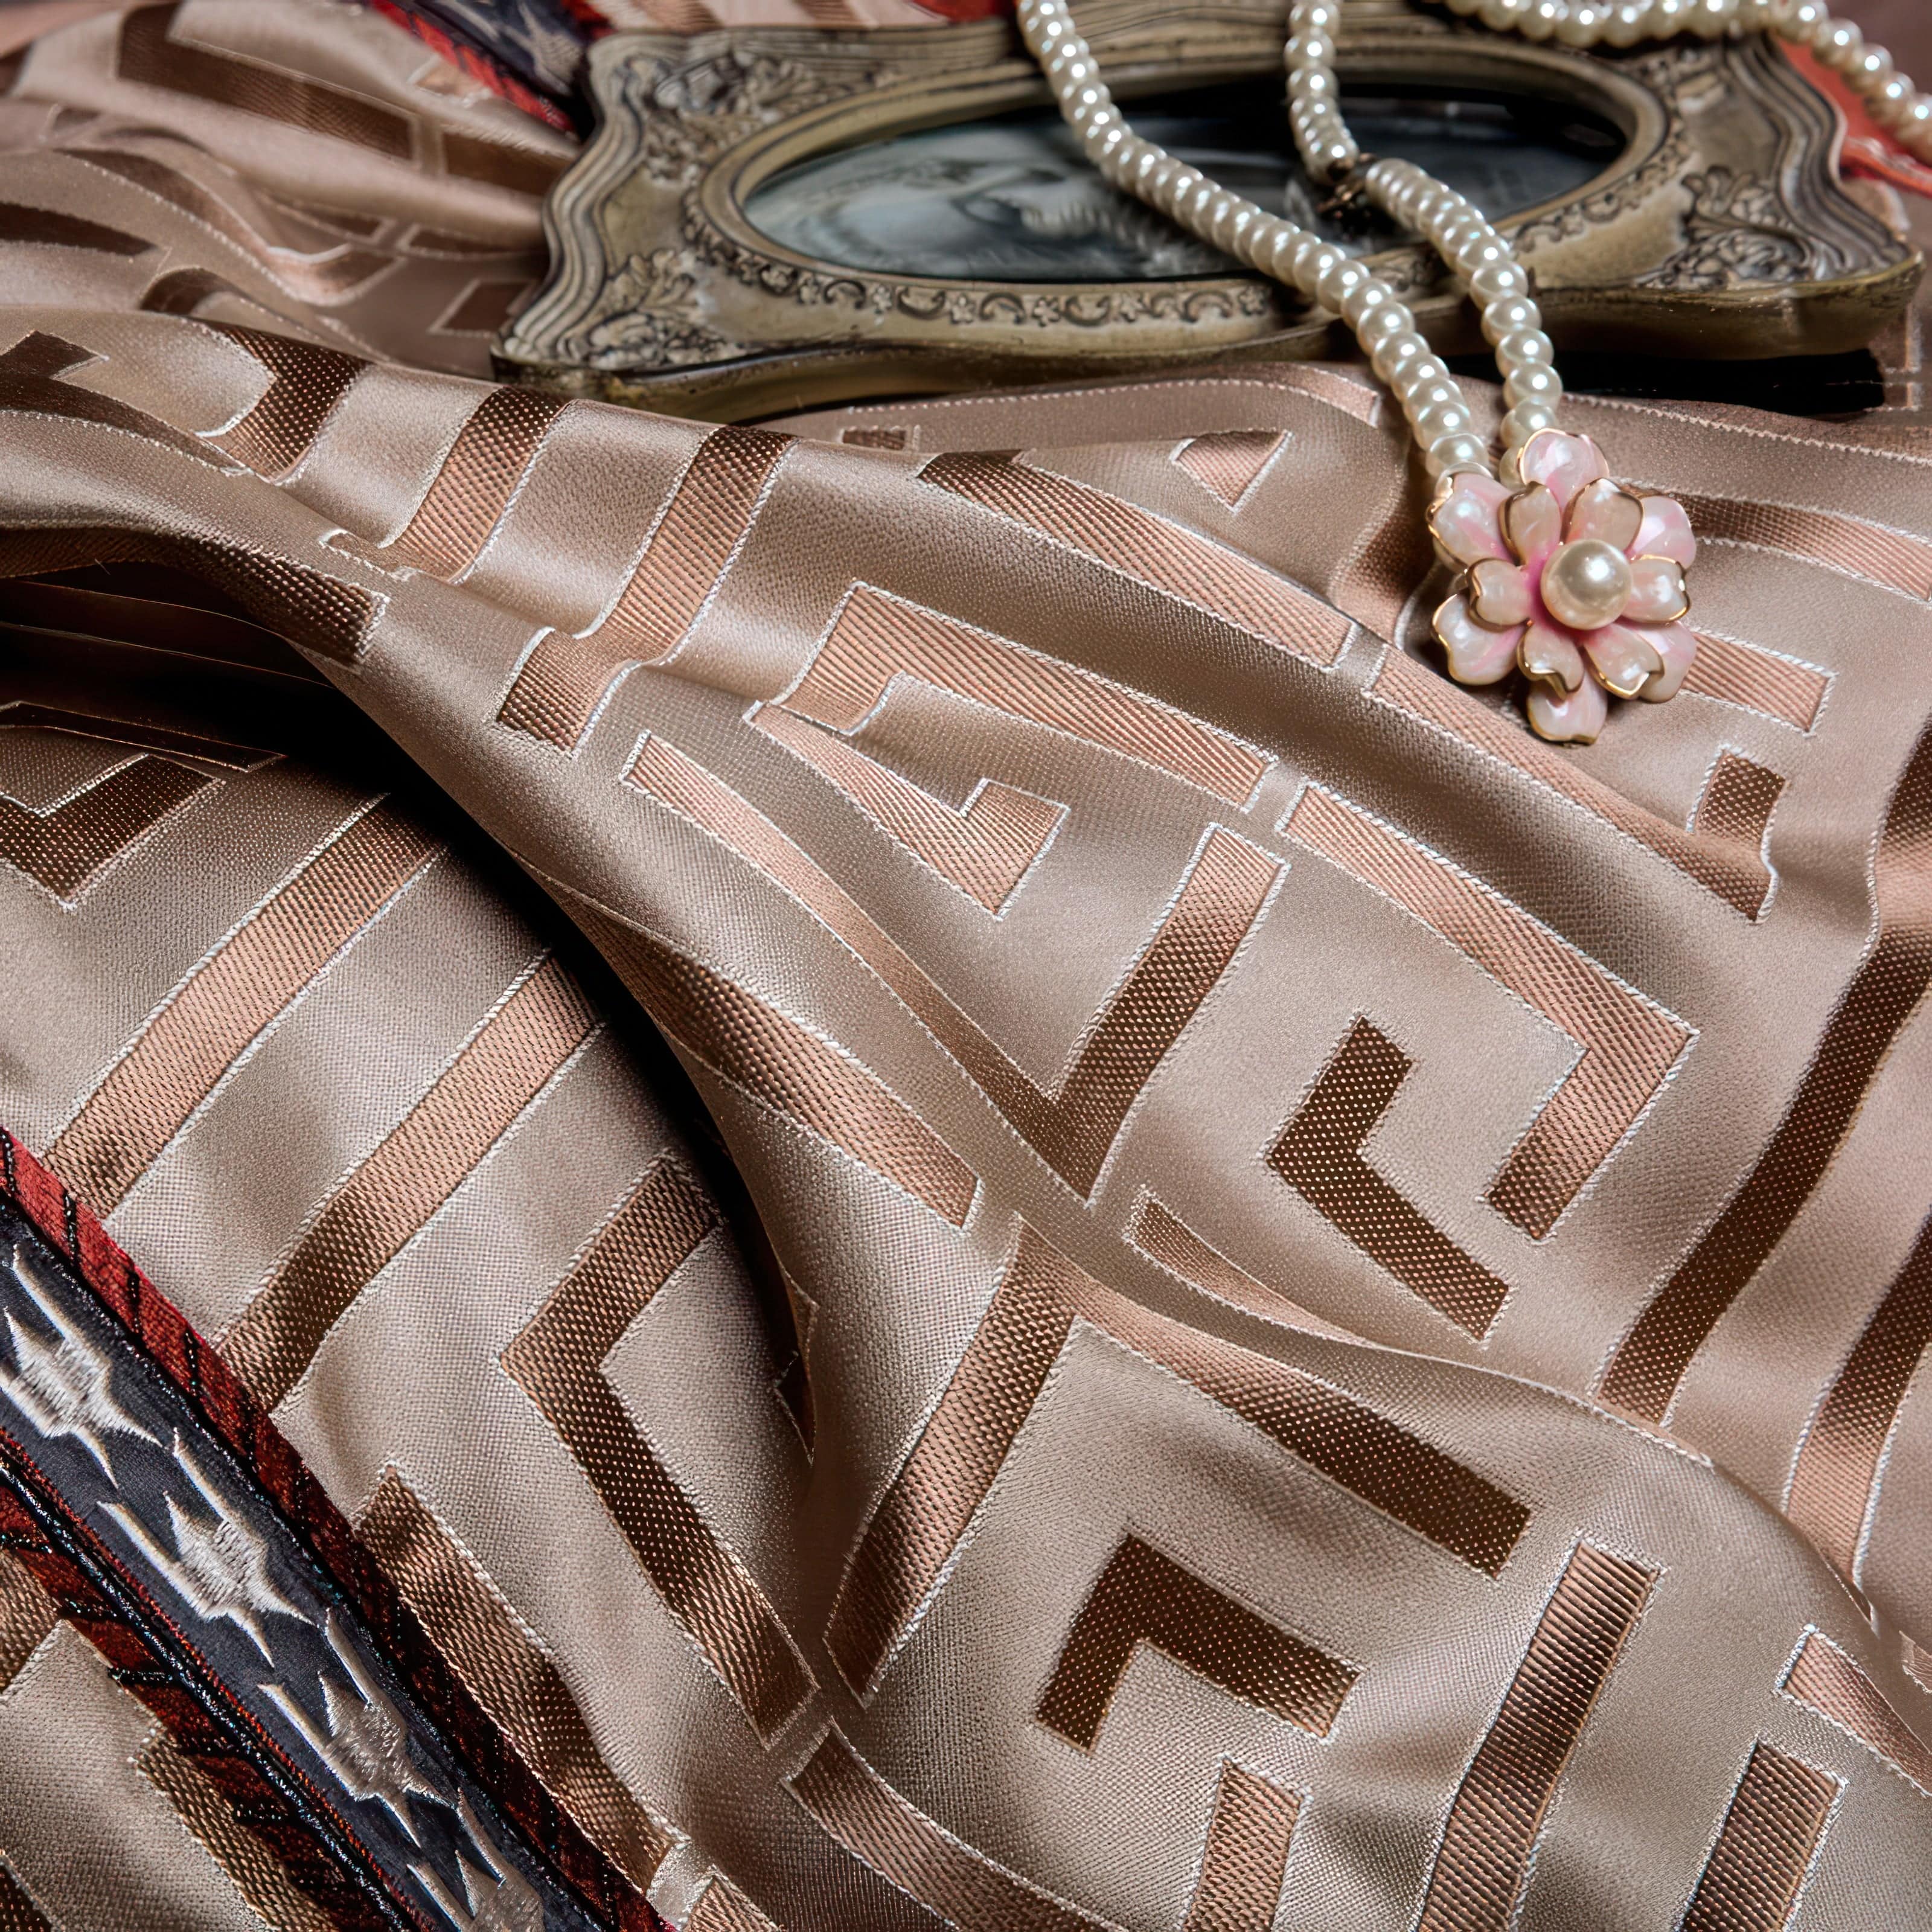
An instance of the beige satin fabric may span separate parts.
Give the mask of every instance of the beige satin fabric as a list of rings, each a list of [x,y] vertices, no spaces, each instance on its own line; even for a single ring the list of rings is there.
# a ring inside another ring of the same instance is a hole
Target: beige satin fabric
[[[1931,1240],[1932,458],[1763,416],[1575,401],[1621,475],[1694,505],[1700,671],[1676,701],[1620,711],[1597,746],[1553,752],[1497,704],[1446,684],[1418,638],[1430,582],[1401,430],[1361,370],[1300,368],[862,409],[729,430],[513,393],[363,353],[438,363],[418,300],[333,308],[254,282],[160,313],[143,280],[215,244],[56,130],[178,163],[232,208],[326,154],[383,214],[512,231],[508,193],[324,135],[107,79],[120,18],[71,26],[34,50],[5,107],[10,203],[154,240],[165,257],[16,239],[0,256],[0,566],[15,578],[116,562],[113,614],[176,655],[78,644],[80,604],[18,585],[0,674],[0,1108],[250,1382],[527,1762],[602,1850],[680,1927],[1145,1932],[1909,1926],[1932,1883],[1932,1574]],[[442,129],[447,98],[402,94],[403,37],[331,10],[190,0],[170,28]],[[28,1773],[0,1755],[0,1852],[56,1922],[92,1923],[118,1879],[59,1864]],[[244,617],[296,650],[237,670]]]

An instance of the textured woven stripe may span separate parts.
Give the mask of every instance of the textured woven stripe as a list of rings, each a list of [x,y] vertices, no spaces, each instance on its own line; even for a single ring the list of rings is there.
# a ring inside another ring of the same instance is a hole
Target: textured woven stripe
[[[501,706],[499,722],[566,748],[574,748],[608,690],[628,664],[660,662],[675,650],[699,617],[749,533],[754,517],[791,440],[759,430],[727,426],[714,430],[698,446],[688,468],[610,612],[599,624],[581,636],[546,631],[532,648]]]
[[[1874,866],[1876,938],[1835,1009],[1790,1105],[1761,1156],[1715,1220],[1642,1312],[1607,1364],[1600,1388],[1605,1400],[1651,1421],[1664,1419],[1692,1361],[1717,1323],[1774,1250],[1815,1189],[1858,1114],[1871,1082],[1932,979],[1932,728],[1919,738],[1888,806]]]
[[[1681,1924],[1680,1932],[1782,1932],[1790,1924],[1806,1873],[1824,1833],[1840,1787],[1836,1780],[1761,1741],[1754,1748]]]
[[[406,1246],[481,1162],[492,1146],[595,1029],[598,1022],[584,996],[556,960],[546,958],[506,998],[402,1121],[330,1196],[291,1252],[254,1298],[221,1346],[230,1366],[265,1406],[272,1408],[294,1387],[330,1329],[368,1283]]]
[[[1477,1338],[1486,1336],[1508,1295],[1508,1285],[1450,1240],[1366,1161],[1361,1146],[1388,1109],[1412,1064],[1406,1054],[1368,1021],[1358,1018],[1266,1157],[1269,1166],[1366,1254],[1438,1312]]]
[[[1825,1390],[1796,1460],[1786,1507],[1788,1516],[1850,1581],[1856,1581],[1865,1527],[1877,1493],[1884,1449],[1932,1334],[1932,1216],[1928,1216],[1902,1268],[1890,1285],[1843,1366]]]
[[[1452,1804],[1417,1932],[1508,1932],[1544,1816],[1600,1691],[1648,1598],[1655,1573],[1631,1561],[1583,1543],[1573,1553],[1493,1722],[1476,1753]]]
[[[1198,1880],[1182,1932],[1272,1932],[1301,1797],[1230,1761],[1222,1769]]]
[[[1091,1932],[1101,1922],[1032,1887],[956,1838],[913,1806],[860,1759],[835,1727],[789,1782],[799,1801],[835,1840],[957,1932]]]
[[[811,1678],[769,1601],[711,1529],[699,1509],[656,1454],[603,1374],[603,1362],[634,1319],[717,1225],[717,1211],[680,1166],[665,1159],[653,1168],[501,1357],[504,1368],[550,1420],[631,1545],[646,1575],[762,1736],[774,1736],[811,1690]]]
[[[1110,1558],[1074,1620],[1036,1712],[1040,1721],[1082,1749],[1091,1750],[1135,1653],[1142,1644],[1159,1651],[1223,1690],[1320,1737],[1328,1735],[1358,1672],[1243,1605],[1137,1536],[1129,1535]]]
[[[926,480],[1009,518],[1166,596],[1192,604],[1258,638],[1321,664],[1334,663],[1350,633],[1351,621],[1304,591],[1236,553],[1104,492],[1006,458],[964,452],[936,457],[920,472]]]
[[[1648,1106],[1691,1036],[1688,1026],[1655,1007],[1516,906],[1409,839],[1326,791],[1307,787],[1287,820],[1286,831],[1389,898],[1457,949],[1583,1046],[1583,1054],[1512,1150],[1487,1193],[1491,1204],[1523,1232],[1541,1238]]]
[[[974,1173],[925,1123],[855,1060],[755,995],[642,931],[621,922],[579,896],[561,890],[573,914],[657,1024],[692,1054],[723,1078],[904,1190],[957,1227],[964,1226],[978,1186]]]
[[[1682,688],[1771,716],[1808,733],[1816,722],[1830,682],[1822,673],[1738,642],[1699,632],[1696,654]]]
[[[604,1762],[581,1710],[557,1666],[450,1533],[393,1467],[386,1470],[358,1527],[361,1534],[450,1664],[553,1796],[634,1885],[644,1889],[673,1841]]]
[[[490,390],[463,427],[418,507],[392,548],[394,556],[436,574],[452,578],[474,562],[552,423],[567,405],[566,398],[516,386]]]
[[[1735,910],[1755,919],[1768,896],[1772,878],[1755,843],[1742,850],[1732,842],[1714,839],[1702,824],[1688,833],[1577,768],[1572,758],[1532,736],[1517,724],[1474,699],[1398,650],[1387,651],[1371,686],[1370,694],[1527,776],[1638,843]]]
[[[272,381],[257,402],[227,430],[208,440],[262,476],[280,477],[292,470],[310,451],[318,434],[344,395],[368,364],[358,358],[327,347],[235,326],[214,325],[271,371]]]
[[[436,854],[438,845],[391,808],[380,804],[356,818],[264,903],[195,971],[144,1029],[47,1151],[48,1162],[104,1215],[117,1207],[246,1047]]]
[[[1850,574],[1864,577],[1920,600],[1932,596],[1932,542],[1846,515],[1812,509],[1679,493],[1678,497],[1700,541],[1728,541],[1777,550]]]
[[[1844,1730],[1927,1796],[1932,1797],[1932,1750],[1914,1732],[1862,1669],[1839,1646],[1815,1630],[1808,1632],[1781,1686],[1785,1694]]]

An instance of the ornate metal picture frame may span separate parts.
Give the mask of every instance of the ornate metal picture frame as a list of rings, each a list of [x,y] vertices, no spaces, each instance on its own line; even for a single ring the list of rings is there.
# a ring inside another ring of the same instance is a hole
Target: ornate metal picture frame
[[[598,130],[547,203],[550,277],[496,344],[504,374],[544,386],[672,412],[734,418],[874,396],[1121,374],[1194,361],[1282,360],[1343,352],[1346,345],[1286,289],[1228,264],[1186,260],[1126,220],[1080,159],[1015,170],[1003,158],[1016,141],[1045,154],[1044,84],[1005,20],[958,26],[840,33],[781,29],[610,37],[590,56]],[[1772,356],[1862,347],[1908,306],[1920,259],[1837,178],[1838,115],[1763,37],[1588,55],[1472,30],[1411,0],[1356,0],[1339,45],[1343,84],[1357,95],[1561,118],[1593,131],[1598,152],[1563,162],[1557,187],[1502,221],[1535,280],[1546,323],[1563,348],[1692,356]],[[1277,138],[1282,7],[1261,0],[1087,0],[1082,26],[1120,98],[1142,113],[1185,98]],[[1101,255],[1118,243],[1131,259],[1084,280],[989,273],[970,254],[955,274],[916,258],[935,245],[915,201],[897,212],[892,238],[867,238],[838,196],[860,197],[896,176],[928,184],[932,226],[944,229],[978,183],[1029,179],[994,196],[1002,221],[1064,235],[1053,196],[1072,193]],[[1444,350],[1478,348],[1471,313],[1428,250],[1386,231],[1361,243]]]

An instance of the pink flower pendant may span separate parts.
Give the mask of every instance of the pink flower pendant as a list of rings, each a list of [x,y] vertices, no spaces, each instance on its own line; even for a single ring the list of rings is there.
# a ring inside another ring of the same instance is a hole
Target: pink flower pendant
[[[1514,454],[1519,484],[1469,472],[1444,479],[1428,519],[1439,554],[1463,572],[1454,592],[1435,613],[1434,628],[1453,678],[1468,686],[1496,683],[1519,668],[1529,681],[1528,719],[1539,736],[1558,742],[1594,741],[1608,717],[1608,694],[1660,704],[1680,688],[1695,654],[1696,637],[1682,622],[1690,608],[1684,575],[1697,549],[1685,512],[1672,498],[1636,496],[1607,478],[1604,458],[1591,438],[1546,430]]]

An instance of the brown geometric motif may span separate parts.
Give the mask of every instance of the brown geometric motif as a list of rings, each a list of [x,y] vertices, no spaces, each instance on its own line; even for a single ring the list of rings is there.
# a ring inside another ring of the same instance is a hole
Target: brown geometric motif
[[[341,351],[232,324],[208,324],[248,352],[270,373],[271,380],[260,398],[230,428],[207,440],[258,474],[273,479],[287,475],[307,456],[320,430],[350,388],[370,364]]]
[[[1902,1268],[1888,1288],[1844,1364],[1822,1395],[1796,1457],[1785,1507],[1786,1514],[1850,1582],[1858,1582],[1864,1538],[1877,1498],[1886,1446],[1932,1334],[1932,1216],[1928,1216]]]
[[[446,578],[455,579],[475,562],[555,419],[568,404],[567,398],[525,388],[505,386],[488,392],[464,425],[406,526],[377,556],[387,564],[398,561]]]
[[[1130,1533],[1108,1561],[1070,1628],[1036,1713],[1042,1723],[1082,1750],[1092,1750],[1117,1690],[1140,1646],[1155,1649],[1219,1688],[1318,1736],[1327,1736],[1358,1672],[1262,1617]]]
[[[166,1730],[159,1726],[134,1760],[135,1767],[166,1798],[187,1829],[214,1860],[254,1912],[274,1932],[333,1932],[334,1918],[294,1885],[273,1848],[243,1823],[220,1786]],[[0,1932],[4,1932],[4,1912],[0,1910]]]
[[[1358,1018],[1264,1159],[1268,1164],[1354,1244],[1421,1299],[1478,1340],[1485,1340],[1508,1293],[1506,1284],[1452,1242],[1372,1168],[1362,1155],[1362,1145],[1388,1108],[1413,1063],[1367,1019]]]
[[[1815,724],[1829,688],[1830,677],[1813,668],[1744,643],[1700,632],[1696,633],[1697,650],[1682,689],[1768,716],[1808,734]]]
[[[1312,784],[1304,790],[1282,829],[1417,919],[1568,1035],[1581,1049],[1580,1057],[1518,1141],[1486,1193],[1490,1205],[1534,1239],[1544,1238],[1654,1098],[1693,1034],[1684,1022],[1658,1007],[1500,895],[1364,812]]]
[[[67,247],[131,258],[159,250],[161,244],[69,214],[16,202],[0,201],[0,244]]]
[[[1259,918],[1283,870],[1280,862],[1222,827],[1212,827],[1156,931],[1084,1039],[1056,1088],[1044,1090],[1034,1083],[828,874],[741,796],[658,736],[642,742],[624,781],[688,818],[806,906],[866,963],[959,1064],[1043,1160],[1082,1194],[1092,1191],[1124,1121],[1153,1072],[1231,964],[1242,941]]]
[[[150,154],[94,148],[65,151],[70,158],[135,185],[227,240],[250,256],[255,268],[295,301],[322,308],[344,303],[365,293],[375,280],[393,267],[395,257],[386,250],[336,246],[310,257],[280,245],[260,232],[249,220],[193,177]]]
[[[1118,1932],[1117,1928],[1042,1892],[953,1836],[912,1804],[859,1756],[835,1726],[788,1783],[795,1797],[832,1839],[957,1932]]]
[[[1127,1240],[1172,1276],[1220,1300],[1288,1325],[1344,1340],[1359,1339],[1310,1313],[1276,1288],[1253,1277],[1214,1247],[1153,1195],[1142,1192],[1125,1234]]]
[[[686,1924],[683,1932],[783,1932],[720,1872],[710,1877]]]
[[[392,808],[377,802],[337,833],[197,965],[152,1017],[46,1151],[47,1162],[103,1215],[118,1207],[244,1051],[442,850],[439,845]]]
[[[644,1308],[718,1224],[716,1210],[680,1166],[667,1157],[654,1166],[501,1357],[505,1370],[549,1420],[630,1544],[646,1576],[763,1738],[774,1735],[813,1689],[811,1676],[767,1599],[703,1519],[697,1507],[646,1442],[602,1372],[603,1360]]]
[[[1649,1422],[1663,1421],[1695,1356],[1720,1320],[1778,1245],[1829,1167],[1894,1042],[1932,981],[1932,727],[1918,738],[1888,805],[1873,867],[1875,933],[1862,961],[1834,1010],[1784,1116],[1758,1160],[1719,1214],[1640,1315],[1609,1360],[1598,1385],[1603,1400]]]
[[[1730,752],[1724,757],[1772,782],[1767,798],[1760,784],[1740,790],[1736,776],[1726,776],[1716,802],[1718,824],[1706,822],[1718,773],[1714,770],[1688,832],[1630,801],[1404,653],[1392,649],[1386,653],[1368,690],[1370,696],[1529,777],[1642,846],[1748,919],[1758,918],[1768,898],[1772,878],[1762,855],[1763,831],[1784,781]],[[1739,835],[1739,810],[1755,811],[1762,802],[1757,838],[1747,841]]]
[[[1198,1881],[1181,1932],[1272,1932],[1302,1796],[1229,1761],[1224,1765],[1217,1789]]]
[[[786,710],[847,736],[857,730],[884,702],[896,680],[904,676],[1112,752],[1168,773],[1238,808],[1247,804],[1272,762],[1266,755],[1218,728],[1094,674],[1039,654],[947,616],[859,582],[851,585],[819,648],[794,686],[776,700]]]
[[[1850,575],[1859,577],[1922,602],[1932,596],[1932,542],[1852,516],[1781,505],[1726,499],[1676,491],[1701,543],[1724,542],[1773,550]]]
[[[1762,866],[1772,814],[1786,782],[1784,776],[1730,749],[1722,750],[1708,772],[1691,819],[1691,832],[1734,847]]]
[[[266,1408],[277,1406],[300,1380],[327,1335],[363,1290],[416,1235],[602,1024],[574,982],[554,958],[543,957],[520,977],[400,1122],[326,1199],[286,1256],[269,1275],[220,1344],[227,1364]]]
[[[1824,1835],[1841,1788],[1838,1780],[1761,1741],[1755,1745],[1681,1923],[1680,1932],[1784,1932],[1791,1923],[1807,1874]]]
[[[1814,1629],[1807,1632],[1780,1688],[1784,1694],[1844,1732],[1927,1797],[1932,1797],[1932,1750],[1912,1731],[1867,1674],[1842,1648]]]
[[[964,1226],[978,1189],[974,1172],[922,1119],[848,1053],[752,993],[556,880],[539,874],[658,1025],[685,1052],[734,1085],[899,1187],[956,1227]]]
[[[217,468],[221,468],[208,442],[185,434],[154,416],[107,394],[60,380],[76,369],[106,359],[94,352],[36,329],[0,354],[0,410],[40,414],[109,428],[136,436]]]
[[[0,790],[0,860],[23,872],[72,911],[94,885],[162,820],[221,782],[216,777],[184,761],[189,758],[233,770],[252,770],[269,756],[178,734],[28,704],[0,706],[0,785],[8,764],[23,773],[33,767],[38,741],[56,737],[62,746],[76,739],[95,741],[112,749],[113,762],[52,804],[37,808]],[[127,754],[127,747],[147,746],[158,754]]]
[[[1088,1324],[1194,1386],[1340,1485],[1445,1550],[1491,1575],[1500,1571],[1528,1519],[1524,1506],[1454,1459],[1335,1388],[1306,1373],[1153,1312],[1102,1286],[1023,1224],[1012,1262],[945,1389],[850,1552],[826,1632],[829,1651],[855,1694],[866,1696],[946,1564],[992,1484],[1077,1322]]]
[[[1180,443],[1171,453],[1170,460],[1228,508],[1238,510],[1290,438],[1285,430],[1262,429],[1214,431]]]
[[[1353,628],[1351,620],[1312,596],[1230,549],[1118,498],[997,453],[955,452],[933,458],[919,472],[926,481],[981,506],[1150,590],[1212,616],[1264,643],[1322,666],[1334,663]]]
[[[674,655],[708,604],[740,550],[792,440],[760,430],[726,425],[705,436],[650,534],[625,585],[607,615],[583,634],[542,633],[521,662],[498,712],[498,722],[568,752],[574,751],[614,685],[632,665],[659,664]]]
[[[1630,1559],[1582,1543],[1574,1550],[1494,1720],[1470,1764],[1450,1808],[1416,1932],[1507,1932],[1532,1868],[1536,1840],[1550,1802],[1600,1694],[1648,1600],[1657,1573]]]
[[[60,1612],[54,1599],[25,1564],[8,1551],[0,1548],[0,1694],[4,1692],[58,1622]]]
[[[60,1929],[41,1912],[5,1862],[4,1856],[0,1856],[0,1932],[60,1932]]]
[[[313,133],[347,141],[399,161],[433,160],[440,146],[443,172],[537,198],[545,194],[568,161],[556,155],[452,130],[441,131],[382,102],[322,81],[172,37],[179,0],[155,0],[126,14],[118,41],[116,68],[121,80],[174,92]]]
[[[747,713],[747,722],[808,764],[902,848],[996,917],[1000,914],[1066,818],[1067,806],[990,781],[982,779],[961,807],[950,806],[856,748],[848,740],[775,705],[764,705]]]

